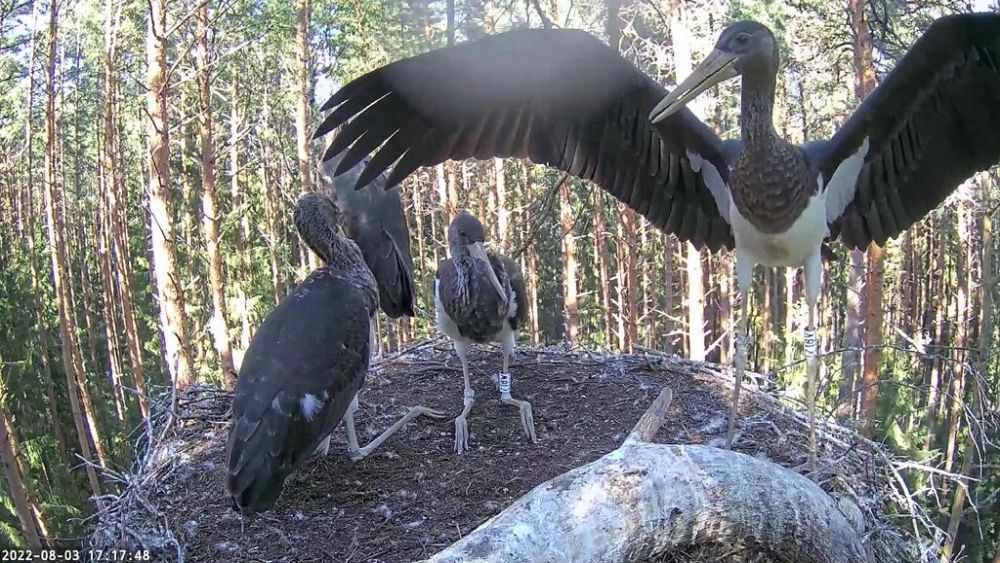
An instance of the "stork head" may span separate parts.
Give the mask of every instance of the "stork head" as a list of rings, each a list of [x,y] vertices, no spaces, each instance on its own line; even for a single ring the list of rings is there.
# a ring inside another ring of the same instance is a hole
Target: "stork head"
[[[448,231],[448,240],[454,257],[466,251],[475,260],[481,263],[490,282],[504,301],[507,297],[506,292],[496,275],[493,269],[484,245],[485,239],[485,230],[481,222],[475,216],[463,211],[454,217]]]
[[[310,192],[301,195],[296,204],[294,211],[294,223],[300,235],[309,247],[327,263],[331,262],[334,247],[333,238],[342,235],[341,224],[341,213],[327,193],[319,192]]]
[[[751,21],[740,21],[730,25],[721,34],[713,50],[691,74],[659,103],[650,114],[651,122],[656,123],[676,113],[690,101],[709,88],[726,80],[741,75],[754,77],[772,75],[777,72],[779,59],[778,44],[772,32],[764,25]]]

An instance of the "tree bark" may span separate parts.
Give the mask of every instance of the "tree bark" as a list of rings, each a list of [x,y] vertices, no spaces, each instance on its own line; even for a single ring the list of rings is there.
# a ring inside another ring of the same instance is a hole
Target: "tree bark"
[[[508,208],[506,188],[504,159],[500,158],[494,158],[494,162],[496,190],[497,217],[496,221],[498,236],[499,249],[502,254],[507,254],[511,248],[510,239],[512,235],[509,228],[510,218],[510,212]]]
[[[24,228],[28,246],[30,276],[41,367],[42,382],[45,386],[53,431],[57,442],[57,450],[61,460],[66,464],[70,462],[68,445],[55,392],[55,386],[49,354],[49,332],[45,322],[38,254],[35,243],[35,200],[33,134],[34,97],[35,87],[34,73],[35,49],[38,34],[33,32],[29,44],[27,111],[25,122],[25,143],[27,164],[26,177],[26,195],[23,212],[26,216]],[[40,4],[36,2],[32,11],[32,22],[38,22],[38,11]]]
[[[869,246],[867,253],[867,270],[864,295],[865,325],[863,340],[864,344],[861,404],[861,433],[868,438],[873,437],[876,412],[881,352],[877,346],[882,343],[882,306],[884,249],[874,244]],[[860,102],[871,92],[875,84],[874,68],[872,62],[872,42],[863,0],[849,0],[849,7],[852,32],[855,78],[855,98]]]
[[[42,535],[39,533],[27,491],[24,484],[21,469],[11,442],[12,429],[5,405],[0,404],[0,460],[2,460],[9,492],[13,501],[18,519],[27,547],[37,549],[42,547]]]
[[[199,96],[199,133],[201,146],[203,234],[206,243],[212,303],[211,330],[221,369],[224,375],[223,380],[227,385],[232,383],[232,378],[227,376],[235,372],[231,344],[229,339],[222,259],[219,248],[218,218],[219,212],[216,203],[216,159],[212,110],[211,83],[213,58],[209,50],[208,34],[209,20],[209,0],[205,0],[197,7],[198,37],[195,51],[198,66],[197,77]]]
[[[671,354],[675,353],[675,301],[674,274],[675,270],[674,258],[676,238],[672,234],[663,234],[663,241],[664,246],[663,259],[664,313],[663,331],[665,336],[664,353]]]
[[[958,251],[954,253],[955,261],[956,295],[955,333],[953,342],[954,360],[951,364],[952,372],[951,390],[949,401],[948,435],[944,465],[946,471],[951,471],[956,457],[963,412],[965,405],[966,384],[965,380],[966,350],[969,345],[969,326],[971,322],[970,275],[971,266],[969,253],[972,245],[972,219],[964,201],[960,199],[956,207],[956,225],[958,237]]]
[[[67,271],[66,235],[63,220],[63,189],[59,184],[56,130],[56,49],[58,38],[58,3],[50,7],[48,50],[48,68],[46,88],[45,134],[46,138],[46,156],[44,190],[47,227],[51,251],[52,275],[58,308],[62,353],[72,414],[75,423],[83,457],[88,461],[93,462],[91,439],[99,454],[96,462],[101,467],[106,467],[98,434],[91,417],[86,417],[81,405],[86,392],[83,364],[76,335],[77,330],[69,286],[70,281]],[[101,486],[93,463],[87,463],[86,471],[92,492],[96,496],[102,495]]]
[[[608,235],[605,213],[607,208],[605,190],[595,189],[592,192],[592,203],[595,220],[594,234],[596,259],[598,267],[598,283],[600,287],[602,312],[604,327],[605,342],[609,349],[613,347],[614,324],[614,317],[613,306],[610,294],[611,288],[611,280],[609,274],[607,237]]]
[[[527,267],[524,271],[529,304],[528,315],[531,327],[531,337],[532,343],[538,345],[541,341],[541,336],[538,306],[538,280],[537,273],[538,269],[537,250],[535,241],[529,241],[525,251],[525,259]],[[534,184],[532,170],[533,164],[526,163],[524,167],[525,171],[524,191],[525,195],[523,201],[529,201],[534,190]],[[523,225],[532,225],[531,204],[525,206]]]
[[[109,233],[108,243],[112,260],[111,264],[118,287],[118,293],[125,333],[125,343],[127,347],[141,413],[144,419],[150,415],[142,359],[141,342],[138,332],[132,285],[133,275],[127,233],[127,223],[122,220],[125,197],[120,175],[118,146],[119,138],[117,121],[119,112],[118,69],[118,33],[121,23],[122,4],[116,4],[115,0],[107,0],[105,5],[104,67],[103,142],[101,146],[102,166],[107,184],[104,196],[105,210],[107,214],[105,227]]]
[[[563,255],[563,290],[565,325],[565,340],[574,348],[578,343],[579,321],[579,314],[577,277],[577,252],[573,221],[573,214],[571,202],[571,181],[564,181],[558,189],[560,225]]]
[[[261,120],[261,126],[263,133],[269,137],[261,139],[259,170],[264,192],[265,209],[272,292],[274,303],[279,303],[285,294],[285,285],[282,267],[284,253],[280,250],[286,247],[286,238],[280,226],[281,211],[282,207],[277,179],[272,177],[271,147],[269,138],[271,134],[270,123],[270,108],[268,92],[265,88],[263,94]]]
[[[161,329],[166,348],[165,353],[168,371],[175,386],[182,388],[193,383],[190,340],[187,333],[184,298],[178,269],[173,230],[170,196],[170,159],[167,93],[166,40],[166,4],[164,0],[149,0],[149,9],[146,41],[147,57],[147,110],[149,118],[147,128],[150,164],[149,191],[150,222],[155,280],[161,299]]]

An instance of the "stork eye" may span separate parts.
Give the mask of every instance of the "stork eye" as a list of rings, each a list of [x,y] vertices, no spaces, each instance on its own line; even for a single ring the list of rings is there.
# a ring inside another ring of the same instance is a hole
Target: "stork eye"
[[[740,46],[746,46],[750,40],[749,34],[745,33],[739,33],[734,37],[733,41],[735,45]]]

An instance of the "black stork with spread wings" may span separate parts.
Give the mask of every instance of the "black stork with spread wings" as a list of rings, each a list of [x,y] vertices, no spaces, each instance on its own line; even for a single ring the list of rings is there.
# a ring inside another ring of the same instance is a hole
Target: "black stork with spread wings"
[[[322,108],[331,111],[316,133],[317,137],[343,125],[324,157],[346,153],[336,172],[348,170],[368,154],[374,155],[357,182],[362,187],[392,166],[387,186],[395,185],[419,167],[453,159],[521,156],[595,182],[662,230],[704,248],[734,247],[742,310],[755,264],[804,268],[809,315],[806,337],[810,418],[814,420],[816,376],[815,306],[821,287],[820,249],[825,238],[839,238],[849,247],[862,248],[897,235],[942,202],[965,178],[1000,161],[1000,14],[962,14],[937,19],[831,139],[795,147],[776,134],[772,119],[779,56],[776,39],[764,25],[739,21],[723,31],[713,51],[690,77],[670,93],[609,47],[585,32],[570,30],[518,30],[408,58],[367,73],[338,90]],[[723,141],[683,105],[713,84],[742,75],[741,140]],[[747,347],[746,322],[740,310],[735,364],[737,375],[729,433],[731,441]],[[815,460],[815,423],[811,425],[811,465]]]

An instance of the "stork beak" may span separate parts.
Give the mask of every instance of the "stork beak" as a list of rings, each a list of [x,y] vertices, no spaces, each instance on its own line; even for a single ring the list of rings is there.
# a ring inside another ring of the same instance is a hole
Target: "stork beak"
[[[507,294],[495,273],[484,246],[482,242],[476,242],[468,246],[471,254],[475,259],[481,261],[485,266],[486,271],[490,281],[493,286],[497,291],[499,296],[506,302],[507,298]]]
[[[650,115],[651,122],[655,124],[672,115],[678,111],[690,101],[709,88],[730,78],[736,77],[739,73],[735,67],[737,56],[717,49],[712,51],[698,67],[679,85],[654,107]]]

